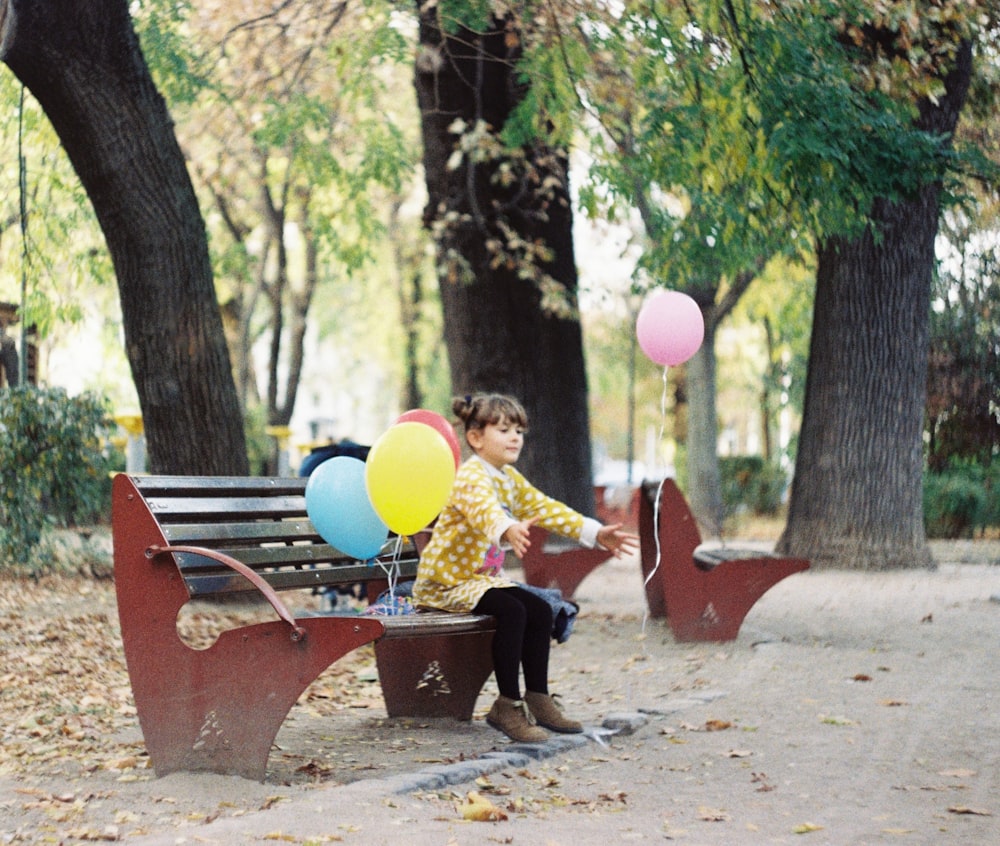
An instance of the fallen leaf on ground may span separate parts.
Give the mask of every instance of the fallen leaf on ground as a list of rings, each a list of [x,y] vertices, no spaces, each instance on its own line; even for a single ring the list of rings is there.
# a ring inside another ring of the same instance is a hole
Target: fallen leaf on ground
[[[459,810],[463,818],[470,821],[503,821],[508,819],[507,814],[500,808],[495,805],[476,791],[471,791],[467,794],[466,801],[459,806]]]
[[[820,715],[820,721],[825,724],[840,726],[852,726],[857,725],[855,721],[842,716],[832,716]]]
[[[725,811],[704,806],[698,807],[698,819],[705,821],[728,821],[731,819],[729,814]]]
[[[964,815],[992,816],[992,812],[985,809],[975,808],[959,805],[961,806],[952,806],[947,809],[949,813]]]
[[[796,826],[791,830],[796,834],[804,834],[822,830],[823,826],[818,825],[808,822]]]
[[[963,768],[957,768],[953,769],[947,769],[939,772],[938,774],[942,776],[947,776],[959,778],[967,778],[975,776],[977,774],[974,770]]]

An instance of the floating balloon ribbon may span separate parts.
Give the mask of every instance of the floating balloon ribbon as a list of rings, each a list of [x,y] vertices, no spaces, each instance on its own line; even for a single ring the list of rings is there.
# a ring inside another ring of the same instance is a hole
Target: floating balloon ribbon
[[[663,366],[663,386],[661,398],[661,418],[659,442],[664,440],[668,387],[667,378],[669,366],[682,364],[692,357],[701,346],[704,339],[704,319],[699,306],[690,296],[681,292],[668,290],[658,290],[648,296],[640,309],[636,323],[637,340],[641,349],[653,362]],[[645,588],[654,577],[661,565],[661,555],[659,525],[659,515],[663,478],[657,488],[653,511],[653,532],[655,540],[656,553],[654,566],[643,582]],[[644,614],[642,628],[644,634],[649,611],[647,606]]]

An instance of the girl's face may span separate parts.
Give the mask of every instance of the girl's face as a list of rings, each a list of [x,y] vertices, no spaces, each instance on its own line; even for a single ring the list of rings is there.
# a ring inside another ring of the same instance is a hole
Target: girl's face
[[[493,466],[500,469],[517,461],[524,443],[524,429],[504,419],[498,423],[487,424],[483,429],[471,429],[467,434],[467,440],[476,454]]]

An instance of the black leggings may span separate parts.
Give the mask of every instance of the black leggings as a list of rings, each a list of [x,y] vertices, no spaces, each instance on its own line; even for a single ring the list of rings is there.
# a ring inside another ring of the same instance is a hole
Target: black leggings
[[[553,623],[553,612],[549,603],[535,594],[520,587],[490,588],[475,606],[474,612],[495,616],[496,628],[492,643],[492,655],[495,677],[501,695],[516,700],[520,700],[519,667],[523,667],[525,687],[529,691],[548,694],[548,665]]]

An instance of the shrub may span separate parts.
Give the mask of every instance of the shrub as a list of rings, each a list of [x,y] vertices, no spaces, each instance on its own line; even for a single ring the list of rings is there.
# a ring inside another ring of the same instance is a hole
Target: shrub
[[[784,472],[776,465],[766,461],[762,456],[733,456],[720,458],[720,471],[724,511],[727,516],[735,514],[742,510],[748,510],[757,515],[773,515],[779,510],[787,482]]]
[[[36,551],[46,528],[96,522],[108,513],[110,499],[109,460],[102,450],[112,425],[106,401],[91,394],[70,398],[63,389],[47,389],[27,386],[0,391],[0,561],[38,569]]]
[[[927,472],[924,477],[923,498],[925,531],[929,538],[955,539],[972,537],[977,529],[984,529],[988,526],[1000,525],[1000,512],[996,500],[998,471],[969,461],[952,461],[944,472],[936,473]]]

